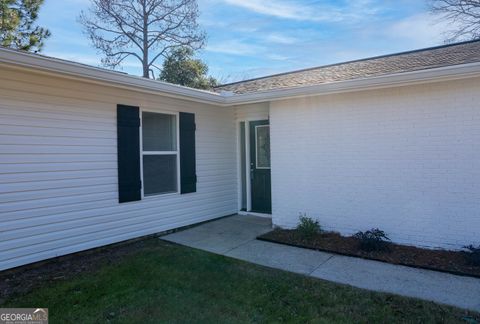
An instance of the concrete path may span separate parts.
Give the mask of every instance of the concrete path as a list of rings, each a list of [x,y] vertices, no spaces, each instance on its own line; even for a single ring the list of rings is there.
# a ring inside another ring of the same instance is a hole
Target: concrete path
[[[459,276],[438,272],[388,264],[380,262],[349,257],[256,240],[257,235],[271,231],[271,219],[252,216],[236,215],[210,222],[179,232],[163,236],[164,240],[258,264],[366,289],[391,293],[433,301],[473,310],[480,312],[480,279]]]

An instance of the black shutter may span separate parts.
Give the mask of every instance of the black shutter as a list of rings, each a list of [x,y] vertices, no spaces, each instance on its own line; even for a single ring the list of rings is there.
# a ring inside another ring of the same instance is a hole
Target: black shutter
[[[121,105],[117,105],[117,140],[118,162],[118,181],[119,203],[141,200],[140,158],[140,136],[139,132],[140,126],[139,107]]]
[[[179,116],[180,134],[180,164],[181,186],[181,194],[196,192],[196,184],[197,180],[196,175],[196,167],[195,144],[195,114],[180,112]]]

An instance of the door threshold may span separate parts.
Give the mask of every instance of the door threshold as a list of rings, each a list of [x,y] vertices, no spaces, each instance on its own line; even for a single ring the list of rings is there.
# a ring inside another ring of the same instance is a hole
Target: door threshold
[[[264,213],[252,212],[244,211],[240,211],[239,210],[238,215],[249,215],[261,217],[270,218],[273,216],[270,214]]]

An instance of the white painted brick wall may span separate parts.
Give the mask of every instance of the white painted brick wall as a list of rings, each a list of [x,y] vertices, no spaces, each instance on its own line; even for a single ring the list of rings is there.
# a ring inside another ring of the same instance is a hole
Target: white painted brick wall
[[[460,248],[466,244],[480,244],[480,78],[432,84],[272,102],[270,110],[271,131],[273,218],[274,225],[290,228],[296,226],[300,212],[306,212],[310,217],[317,218],[323,227],[346,234],[377,227],[387,232],[394,241],[429,247]]]

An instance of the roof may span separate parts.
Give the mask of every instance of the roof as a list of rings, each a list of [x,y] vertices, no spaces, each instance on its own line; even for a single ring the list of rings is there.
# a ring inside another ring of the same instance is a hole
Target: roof
[[[109,69],[102,68],[89,65],[30,52],[0,46],[0,63],[10,68],[14,68],[29,69],[39,73],[53,74],[69,78],[88,80],[89,82],[101,83],[123,88],[131,89],[178,98],[216,104],[223,104],[224,100],[222,96],[217,93],[188,87],[157,80],[145,78]]]
[[[222,86],[215,92],[200,90],[126,74],[32,53],[0,47],[0,73],[5,69],[16,69],[53,76],[136,91],[225,107],[230,106],[273,101],[293,98],[341,93],[385,88],[480,77],[479,42],[466,42],[464,43],[357,61],[288,73]],[[407,55],[407,61],[422,61],[410,70],[389,59]],[[327,78],[328,74],[332,69],[338,73],[330,73],[339,76],[341,71],[345,75],[348,70],[351,78]],[[298,75],[311,75],[311,81],[302,83],[287,82],[287,80],[301,79]],[[363,74],[359,66],[367,65],[371,74]],[[241,84],[244,89],[248,86],[252,92],[241,92]],[[228,87],[232,88],[237,87],[238,92],[226,91]],[[271,80],[284,80],[277,85]],[[355,70],[350,66],[356,66]],[[264,87],[258,87],[262,83]]]
[[[227,91],[236,94],[243,94],[288,88],[302,87],[356,79],[423,70],[455,65],[480,62],[480,40],[471,41],[434,47],[388,55],[381,56],[312,68],[268,76],[222,85],[214,89],[219,92]]]

